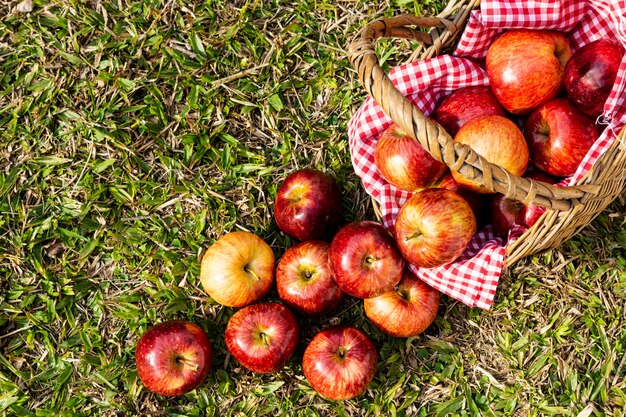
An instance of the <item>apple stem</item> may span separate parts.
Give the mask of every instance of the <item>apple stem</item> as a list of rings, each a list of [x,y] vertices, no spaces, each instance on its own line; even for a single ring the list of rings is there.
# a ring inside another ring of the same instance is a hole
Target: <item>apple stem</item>
[[[365,259],[365,264],[369,266],[370,265],[371,265],[377,260],[376,257],[372,256],[373,255],[368,255]]]
[[[344,359],[347,353],[347,349],[345,347],[341,346],[337,349],[338,358],[339,357],[340,359]]]
[[[397,294],[399,295],[401,299],[405,300],[409,300],[409,291],[408,291],[404,288],[400,288],[396,289]]]
[[[304,271],[304,279],[308,281],[309,280],[312,278],[313,274],[312,275],[311,271]]]
[[[175,360],[176,360],[177,363],[181,363],[192,368],[196,371],[198,370],[199,366],[198,364],[188,359],[181,356],[177,356]]]
[[[262,341],[265,346],[268,347],[270,346],[269,339],[269,338],[266,333],[261,331],[260,333],[259,331],[259,337]]]
[[[258,274],[251,268],[250,269],[249,265],[245,265],[243,269],[244,269],[245,272],[253,276],[255,280],[260,280],[260,278]]]
[[[416,238],[422,235],[422,233],[419,229],[412,234],[406,237],[405,240],[406,241],[408,241]]]

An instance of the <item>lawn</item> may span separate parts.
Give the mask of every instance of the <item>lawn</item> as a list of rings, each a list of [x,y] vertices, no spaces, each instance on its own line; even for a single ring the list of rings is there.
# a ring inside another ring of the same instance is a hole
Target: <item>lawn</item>
[[[345,55],[346,45],[359,28],[377,17],[402,13],[435,14],[442,9],[441,1],[281,0],[134,1],[25,0],[0,3],[0,366],[0,416],[405,416],[623,416],[626,405],[626,245],[624,193],[577,236],[551,252],[526,258],[505,271],[491,311],[471,309],[444,296],[435,322],[423,335],[408,339],[389,338],[368,323],[360,301],[348,297],[337,311],[321,320],[301,319],[302,341],[287,366],[275,374],[257,375],[243,369],[227,352],[222,332],[235,309],[219,306],[206,295],[199,281],[199,259],[208,246],[228,231],[247,230],[265,238],[278,257],[295,242],[279,232],[273,220],[273,201],[279,183],[296,168],[312,167],[331,172],[341,187],[347,220],[376,219],[374,208],[350,162],[346,124],[366,96]],[[212,370],[204,384],[184,396],[169,399],[146,392],[137,376],[134,361],[135,342],[151,325],[170,319],[187,319],[200,325],[209,334],[215,353]],[[376,376],[366,393],[350,401],[330,402],[317,395],[303,375],[300,363],[305,344],[319,330],[333,323],[350,323],[369,334],[380,354]],[[406,44],[383,42],[380,50],[387,67],[403,60]]]

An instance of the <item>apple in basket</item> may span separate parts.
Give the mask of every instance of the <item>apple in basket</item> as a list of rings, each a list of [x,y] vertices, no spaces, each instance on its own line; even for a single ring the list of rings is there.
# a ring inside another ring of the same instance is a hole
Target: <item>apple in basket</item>
[[[137,344],[135,354],[135,360],[139,378],[147,389],[155,393],[166,396],[176,396],[189,392],[201,384],[209,373],[212,363],[212,351],[211,344],[205,332],[198,325],[182,320],[173,320],[153,325],[140,338]]]
[[[431,185],[447,170],[446,165],[432,157],[418,141],[408,136],[393,122],[388,128],[384,130],[376,143],[374,156],[376,165],[384,178],[391,184],[400,189],[412,192]]]
[[[440,292],[420,280],[409,268],[405,268],[402,279],[394,289],[376,297],[364,300],[364,308],[366,316],[378,329],[391,336],[403,338],[417,336],[432,324],[436,317],[440,300]]]
[[[328,237],[334,233],[342,218],[342,212],[341,193],[333,177],[326,173],[315,169],[305,168],[296,171],[288,175],[279,187],[275,200],[274,217],[279,228],[288,235],[301,241],[318,239]]]
[[[563,88],[563,74],[565,65],[572,54],[572,51],[565,34],[560,32],[544,30],[513,29],[505,32],[494,41],[488,49],[486,60],[486,68],[491,87],[496,97],[506,110],[514,114],[526,114],[558,95]]]
[[[401,209],[396,219],[395,228],[397,244],[404,258],[409,262],[417,267],[430,268],[438,267],[451,263],[461,255],[476,232],[477,228],[475,217],[469,203],[457,193],[446,189],[436,188],[430,188],[413,194]]]
[[[572,100],[579,110],[591,116],[596,117],[600,115],[612,89],[620,65],[625,52],[624,47],[616,40],[608,38],[601,38],[585,45],[581,48],[574,52],[571,59],[566,64],[564,72],[564,82],[568,97]]]
[[[225,340],[228,351],[244,367],[254,372],[261,373],[271,373],[280,370],[292,356],[299,339],[299,326],[295,316],[288,308],[281,304],[274,302],[264,302],[244,307],[233,314],[228,323],[225,332]]]
[[[524,135],[528,143],[531,161],[540,169],[549,174],[555,176],[565,177],[573,175],[580,164],[598,137],[599,133],[594,119],[578,110],[571,101],[566,98],[558,98],[548,102],[529,115],[524,124]]]
[[[276,271],[276,285],[279,297],[286,305],[298,312],[307,316],[317,316],[330,312],[339,305],[345,295],[335,282],[334,274],[330,266],[329,253],[329,243],[322,241],[313,240],[300,243],[287,249],[278,263]]]
[[[467,145],[488,161],[505,169],[514,175],[521,176],[527,168],[529,157],[528,145],[520,129],[510,119],[497,115],[487,115],[475,118],[466,123],[455,136],[454,140]],[[478,193],[493,193],[479,180],[466,177],[458,172],[451,171],[455,181],[464,187]]]
[[[462,186],[457,182],[455,180],[452,174],[449,172],[443,176],[436,185],[437,188],[444,188],[455,192],[465,199],[469,203],[476,218],[477,228],[481,228],[487,221],[487,217],[485,208],[486,206],[485,195],[483,194],[474,192]]]
[[[368,298],[377,296],[391,289],[400,281],[405,262],[397,247],[396,242],[388,229],[381,224],[373,221],[362,220],[353,222],[341,228],[337,233],[330,244],[329,253],[330,263],[338,286],[347,294],[360,298]]]
[[[440,102],[432,117],[453,137],[466,122],[478,116],[494,114],[505,116],[505,111],[495,97],[489,86],[467,86],[454,91]]]
[[[225,234],[209,247],[203,256],[201,264],[200,279],[205,291],[217,302],[228,307],[241,307],[257,301],[268,293],[274,280],[275,257],[269,245],[259,237],[253,233],[241,231],[236,231]]]
[[[367,388],[375,376],[377,364],[377,352],[371,340],[361,331],[351,326],[339,325],[327,328],[316,334],[307,346],[303,355],[302,362],[303,373],[313,388],[324,397],[331,400],[347,400],[362,394]]]

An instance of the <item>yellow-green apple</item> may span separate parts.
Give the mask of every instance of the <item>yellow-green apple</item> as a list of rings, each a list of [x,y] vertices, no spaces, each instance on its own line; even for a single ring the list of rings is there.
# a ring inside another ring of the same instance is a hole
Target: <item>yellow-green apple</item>
[[[526,170],[529,159],[529,149],[523,134],[516,124],[507,118],[497,115],[488,115],[475,118],[466,123],[455,136],[454,140],[469,146],[488,161],[505,169],[514,175],[521,176]],[[466,178],[460,173],[452,171],[452,175],[457,183],[475,192],[488,194],[493,192],[478,180]]]
[[[435,159],[414,139],[408,136],[393,122],[381,135],[376,143],[374,156],[376,166],[386,180],[397,188],[408,191],[414,191],[420,188],[431,186],[447,169],[446,165]]]
[[[346,400],[351,399],[363,393],[374,378],[377,365],[377,352],[371,340],[361,331],[351,326],[339,325],[327,328],[316,334],[305,349],[302,361],[303,373],[313,388],[324,397],[331,400]]]
[[[271,373],[280,370],[290,359],[299,340],[299,325],[293,313],[284,305],[274,302],[263,302],[244,307],[233,314],[228,323],[224,335],[227,348],[233,357],[244,367],[254,372],[261,373]]]
[[[286,250],[278,263],[276,271],[276,285],[279,297],[286,305],[298,312],[307,316],[318,316],[330,312],[339,305],[343,298],[344,294],[335,281],[333,272],[330,266],[329,253],[329,243],[322,241],[312,240],[297,244]]]
[[[380,330],[391,336],[403,338],[417,336],[432,324],[436,317],[440,300],[440,292],[420,280],[410,269],[406,268],[400,282],[394,289],[376,297],[363,300],[365,313],[369,320]]]
[[[203,256],[201,264],[200,279],[205,291],[217,302],[228,307],[241,307],[257,301],[268,293],[274,281],[275,256],[269,245],[262,239],[253,233],[241,231],[234,231],[221,236],[214,244],[209,247]]]
[[[580,164],[599,135],[594,119],[578,110],[571,101],[566,98],[558,98],[548,102],[529,115],[524,124],[524,133],[530,152],[530,158],[534,165],[550,175],[564,177],[573,175]]]
[[[138,375],[143,384],[149,391],[166,396],[177,396],[189,392],[201,384],[209,373],[212,363],[212,351],[211,344],[207,335],[198,325],[182,320],[173,320],[157,324],[149,328],[140,338],[136,346],[135,359]]]
[[[288,235],[301,241],[327,238],[334,234],[342,218],[342,212],[341,193],[336,182],[332,176],[317,169],[305,168],[293,172],[287,176],[278,189],[275,200],[274,217],[279,228]]]
[[[599,116],[603,111],[604,105],[608,98],[613,87],[618,70],[625,52],[625,49],[619,41],[609,38],[600,38],[585,45],[575,52],[565,66],[564,75],[564,82],[568,97],[582,112],[594,117]]]
[[[404,258],[410,263],[418,267],[431,268],[442,266],[451,263],[460,256],[475,233],[477,228],[475,217],[469,203],[457,193],[446,189],[432,188],[415,193],[402,207],[396,219],[395,228],[397,244]]]
[[[505,32],[494,41],[488,49],[486,60],[486,68],[491,87],[496,97],[506,110],[514,114],[526,114],[558,95],[563,88],[563,74],[566,63],[572,54],[572,50],[565,34],[557,31],[521,29],[512,29]]]
[[[395,241],[389,230],[379,223],[372,221],[363,220],[353,222],[341,228],[337,233],[330,244],[329,253],[330,263],[338,286],[347,294],[360,298],[370,298],[381,294],[393,288],[401,279],[404,263]]]
[[[496,114],[501,116],[505,116],[505,111],[496,98],[489,86],[467,86],[455,90],[441,101],[433,114],[433,119],[439,123],[453,138],[460,128],[468,121],[478,116]]]

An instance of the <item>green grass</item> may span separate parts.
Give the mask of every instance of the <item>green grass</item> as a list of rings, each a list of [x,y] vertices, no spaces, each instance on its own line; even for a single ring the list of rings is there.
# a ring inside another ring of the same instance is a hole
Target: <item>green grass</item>
[[[199,282],[199,257],[212,242],[227,231],[248,230],[263,236],[278,256],[294,243],[279,232],[272,220],[273,201],[278,183],[295,168],[310,167],[331,171],[342,187],[347,220],[374,217],[372,206],[350,164],[345,125],[365,97],[343,51],[354,32],[377,16],[401,13],[434,13],[442,7],[438,1],[238,1],[210,0],[193,2],[148,0],[95,2],[35,0],[31,13],[16,13],[16,0],[0,4],[0,180],[0,414],[8,416],[109,416],[154,415],[183,416],[362,416],[538,416],[542,415],[623,416],[625,407],[626,281],[624,195],[580,234],[555,251],[519,262],[503,278],[491,312],[468,308],[444,297],[436,323],[419,337],[406,340],[385,337],[364,318],[361,304],[349,298],[336,313],[322,320],[302,320],[302,342],[286,368],[275,374],[260,376],[244,370],[227,354],[222,332],[234,310],[218,306],[204,292]],[[153,323],[175,318],[193,320],[206,330],[214,344],[215,358],[210,376],[198,390],[172,400],[154,395],[143,389],[133,364],[137,338]],[[368,332],[379,350],[379,371],[367,392],[354,400],[334,403],[317,396],[303,376],[300,363],[304,345],[321,327],[347,321]],[[399,44],[388,44],[389,66],[402,52]]]

